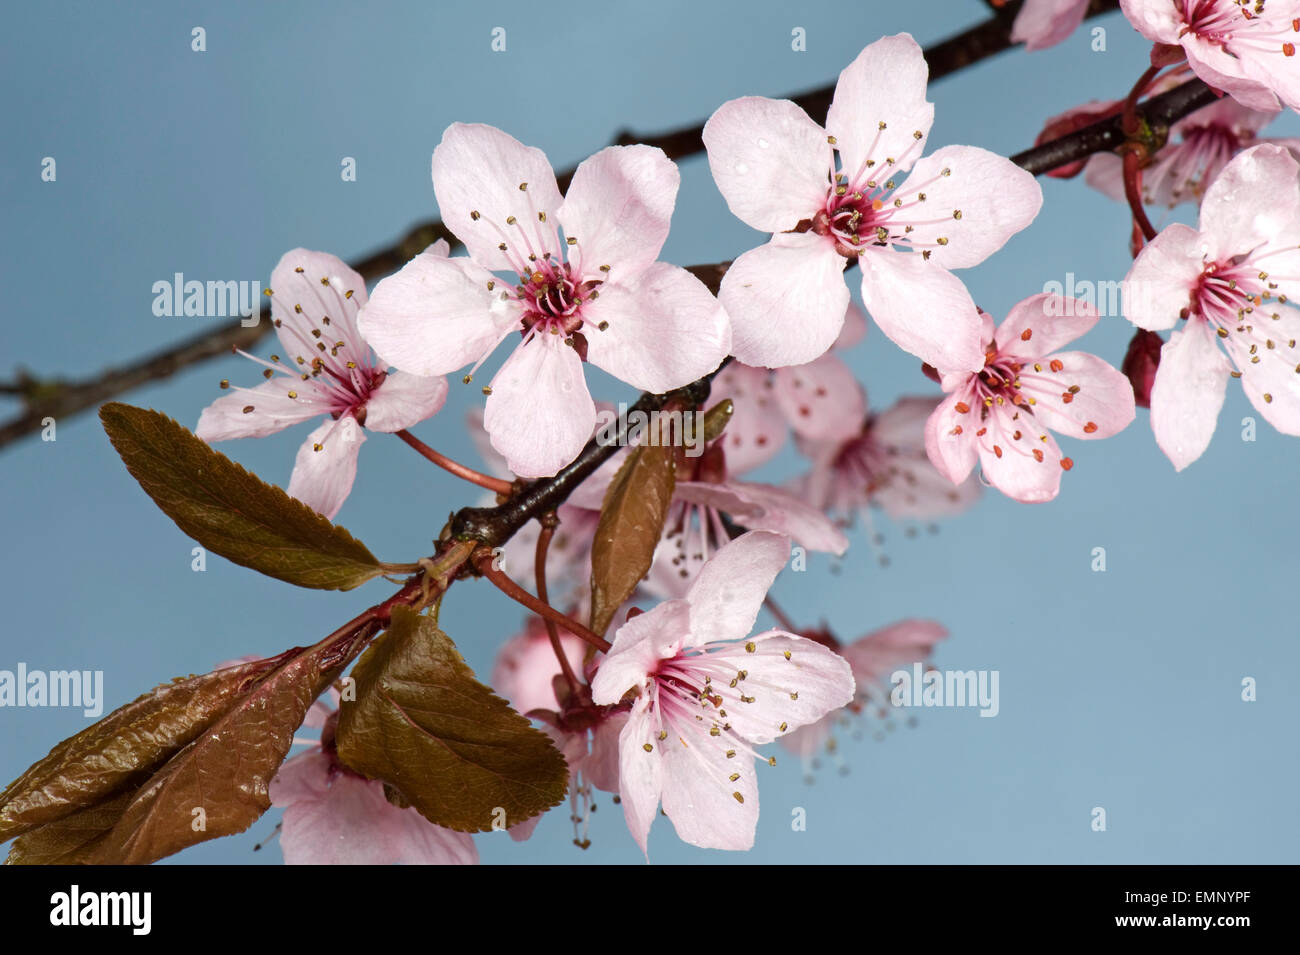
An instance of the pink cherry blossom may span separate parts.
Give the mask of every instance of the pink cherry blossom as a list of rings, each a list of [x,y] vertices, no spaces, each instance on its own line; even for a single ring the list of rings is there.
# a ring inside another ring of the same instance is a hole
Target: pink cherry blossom
[[[1300,110],[1300,60],[1296,60],[1296,45],[1300,40],[1300,0],[1121,0],[1121,7],[1128,20],[1142,35],[1160,45],[1180,47],[1193,71],[1211,87],[1227,92],[1247,108],[1269,111],[1287,107]]]
[[[925,444],[926,421],[942,399],[937,396],[906,396],[881,413],[861,416],[852,436],[842,440],[800,440],[800,451],[813,462],[810,471],[794,483],[795,492],[809,505],[847,520],[871,507],[877,507],[894,520],[924,520],[961,513],[979,499],[979,485],[972,477],[956,486],[929,461]]]
[[[660,802],[682,840],[705,848],[746,849],[752,846],[759,809],[753,747],[773,740],[850,702],[855,687],[849,664],[818,643],[776,629],[748,637],[767,591],[790,555],[789,538],[765,532],[749,532],[720,549],[703,568],[683,599],[668,601],[628,621],[616,632],[612,648],[592,681],[593,698],[597,704],[616,704],[629,694],[637,694],[619,740],[621,798],[628,826],[643,851]]]
[[[1010,497],[1027,503],[1051,500],[1058,494],[1062,471],[1073,468],[1073,460],[1063,455],[1051,431],[1082,439],[1109,437],[1126,427],[1135,417],[1133,389],[1124,375],[1101,359],[1088,353],[1056,351],[1090,330],[1100,316],[1090,304],[1056,295],[1038,294],[1017,304],[994,334],[991,318],[984,316],[985,367],[976,374],[945,373],[941,380],[947,396],[930,416],[926,431],[926,449],[934,466],[956,484],[965,480],[978,460],[986,480]]]
[[[1241,379],[1245,394],[1261,415],[1283,434],[1300,435],[1300,318],[1292,301],[1300,291],[1300,165],[1288,150],[1266,143],[1239,154],[1211,184],[1201,204],[1199,230],[1177,223],[1166,228],[1139,254],[1125,282],[1124,316],[1141,328],[1156,332],[1187,323],[1163,345],[1150,397],[1152,426],[1158,445],[1179,471],[1198,458],[1210,444],[1230,376]]]
[[[827,631],[804,634],[835,651],[850,664],[857,688],[854,701],[845,709],[850,713],[857,714],[888,706],[889,687],[888,676],[897,668],[915,662],[928,660],[938,642],[948,637],[948,630],[936,621],[909,618],[873,632],[843,646]],[[834,727],[841,714],[832,713],[817,722],[796,730],[781,739],[782,745],[809,764],[816,753],[832,746]]]
[[[847,363],[829,352],[812,362],[770,370],[755,368],[733,360],[712,380],[711,401],[731,400],[734,411],[727,424],[724,442],[730,472],[737,476],[771,461],[784,445],[789,429],[804,439],[827,440],[851,435],[866,411],[863,393]],[[849,348],[865,337],[865,318],[856,305],[850,304],[834,350]]]
[[[322,726],[321,742],[285,762],[268,788],[272,805],[284,808],[281,841],[286,865],[475,864],[480,860],[471,836],[436,826],[411,807],[400,809],[386,799],[383,783],[360,776],[340,764],[333,744],[338,712],[317,701],[309,712],[305,726]]]
[[[934,107],[925,98],[929,66],[911,35],[901,34],[871,43],[840,75],[824,130],[793,102],[752,96],[730,101],[714,112],[702,133],[714,179],[734,215],[758,230],[775,233],[767,244],[742,254],[725,273],[719,296],[733,323],[732,354],[748,365],[773,367],[808,363],[828,350],[840,332],[850,295],[842,272],[851,261],[862,268],[862,300],[874,320],[896,344],[938,368],[976,370],[980,364],[978,313],[963,283],[948,270],[976,266],[1034,219],[1043,199],[1035,178],[1004,158],[974,147],[948,146],[922,159]]]
[[[498,652],[491,680],[493,687],[506,698],[517,711],[525,714],[538,709],[556,710],[559,706],[552,681],[561,671],[544,622],[540,617],[530,616],[524,631],[505,643]],[[561,628],[559,634],[562,647],[574,673],[582,673],[586,643]]]
[[[705,286],[685,269],[655,261],[667,236],[680,178],[676,166],[658,149],[645,146],[609,147],[581,163],[564,198],[546,156],[491,126],[455,124],[448,128],[432,157],[432,177],[443,220],[467,248],[468,259],[421,255],[380,283],[360,322],[371,344],[398,368],[420,374],[447,374],[472,363],[475,370],[512,332],[521,334],[517,345],[486,389],[485,427],[512,472],[523,477],[551,476],[576,456],[593,431],[597,413],[586,386],[583,364],[586,360],[637,388],[660,393],[680,387],[716,368],[730,350],[730,327],[726,314]]]
[[[1036,51],[1056,45],[1068,38],[1083,21],[1089,5],[1089,0],[1026,0],[1013,23],[1011,38],[1014,43],[1024,43],[1027,50]]]
[[[203,411],[194,433],[203,440],[213,442],[246,437],[263,437],[324,414],[330,417],[309,435],[298,453],[287,492],[331,519],[338,513],[355,480],[358,450],[366,438],[362,427],[383,432],[399,432],[435,414],[446,401],[446,378],[387,372],[387,365],[377,362],[357,327],[357,314],[367,301],[363,278],[332,254],[296,249],[284,255],[272,274],[272,318],[283,353],[265,361],[241,351],[242,355],[264,366],[265,383],[249,389],[221,382],[231,393],[216,400]],[[431,257],[447,256],[446,242],[424,252]]]
[[[533,616],[522,634],[507,642],[498,653],[492,679],[494,687],[508,698],[514,708],[544,722],[544,728],[566,759],[569,771],[570,813],[574,823],[574,842],[581,847],[588,848],[588,823],[594,789],[618,792],[618,739],[627,718],[626,708],[594,706],[585,687],[573,694],[564,679],[542,619]],[[586,644],[561,629],[561,646],[575,675],[593,671],[602,656],[584,664]],[[540,815],[510,827],[510,836],[518,842],[529,838],[540,819]],[[584,619],[585,610],[573,616]]]
[[[1172,208],[1183,202],[1199,202],[1208,186],[1237,154],[1255,145],[1268,142],[1288,148],[1296,155],[1300,155],[1300,139],[1262,139],[1257,133],[1275,117],[1276,113],[1248,109],[1233,99],[1226,98],[1189,114],[1170,128],[1168,144],[1159,150],[1142,171],[1142,194],[1144,203]],[[1100,152],[1087,161],[1086,182],[1115,200],[1125,202],[1122,161],[1117,154]],[[1115,112],[1121,104],[1115,103]]]

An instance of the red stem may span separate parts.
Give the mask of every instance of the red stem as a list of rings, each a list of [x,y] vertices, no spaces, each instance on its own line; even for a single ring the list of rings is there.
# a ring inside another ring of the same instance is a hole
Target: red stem
[[[456,462],[430,447],[406,430],[395,432],[398,437],[428,460],[456,476],[499,494],[508,495],[514,489],[510,482],[487,475]]]
[[[538,600],[549,605],[546,575],[546,561],[550,543],[558,520],[553,512],[549,512],[541,518],[541,531],[537,542],[535,558],[535,575]],[[579,683],[561,643],[556,623],[550,618],[543,616],[550,642],[571,692],[576,697],[579,693]]]
[[[1152,65],[1142,74],[1132,88],[1124,101],[1121,117],[1121,128],[1129,140],[1123,151],[1123,178],[1126,197],[1136,224],[1146,241],[1154,239],[1157,234],[1146,213],[1141,196],[1141,162],[1145,154],[1145,148],[1136,138],[1140,130],[1137,108],[1138,100],[1155,81],[1164,66]],[[1135,256],[1139,244],[1134,240]]]
[[[1141,196],[1141,172],[1139,155],[1134,149],[1128,149],[1123,154],[1123,165],[1125,194],[1137,227],[1141,229],[1142,236],[1149,242],[1156,237],[1157,232],[1146,214]],[[1134,239],[1135,253],[1140,250],[1135,235]]]
[[[612,645],[604,639],[520,587],[501,570],[493,566],[494,557],[491,553],[487,553],[476,561],[479,572],[505,594],[544,618],[553,621],[589,644],[604,652],[608,652]]]

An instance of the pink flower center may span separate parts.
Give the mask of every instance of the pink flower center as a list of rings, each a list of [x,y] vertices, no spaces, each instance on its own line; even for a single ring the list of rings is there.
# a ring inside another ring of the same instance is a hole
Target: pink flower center
[[[520,276],[521,282],[515,287],[516,297],[523,307],[522,330],[525,335],[534,330],[549,331],[569,335],[577,333],[584,323],[581,312],[583,302],[598,295],[597,288],[604,283],[600,280],[576,280],[570,263],[553,263],[548,256]]]
[[[337,288],[329,276],[321,276],[309,286],[314,292],[302,302],[292,302],[293,316],[288,319],[276,318],[273,323],[279,332],[283,345],[290,350],[286,360],[273,353],[268,362],[241,350],[236,352],[264,366],[264,378],[283,381],[285,397],[338,419],[351,410],[359,424],[365,424],[366,403],[387,376],[364,341],[355,332],[355,315],[358,309],[353,299],[354,290]],[[243,409],[249,414],[257,410],[251,403]],[[233,387],[224,379],[221,384],[222,389]]]
[[[1282,318],[1279,312],[1270,310],[1273,304],[1288,305],[1288,296],[1278,292],[1279,283],[1259,267],[1270,255],[1287,254],[1292,249],[1283,248],[1259,254],[1239,256],[1227,262],[1210,263],[1206,265],[1191,294],[1189,305],[1181,310],[1180,317],[1187,319],[1196,316],[1204,320],[1214,329],[1237,368],[1230,375],[1240,379],[1243,371],[1259,364],[1266,357],[1285,361],[1288,367],[1294,364],[1296,373],[1300,373],[1295,339],[1281,337],[1281,330],[1273,324]],[[1272,403],[1272,393],[1263,393],[1264,402]]]
[[[1039,465],[1047,462],[1046,454],[1040,444],[1046,443],[1047,436],[1043,426],[1034,420],[1034,407],[1039,399],[1058,396],[1063,405],[1071,405],[1083,387],[1070,380],[1062,359],[1045,357],[1030,359],[1008,354],[991,345],[987,348],[985,368],[971,379],[970,402],[958,401],[954,411],[963,416],[973,412],[972,404],[979,410],[976,422],[957,424],[950,433],[958,435],[971,428],[977,440],[995,442],[989,447],[997,458],[1009,453],[1031,456]],[[1088,420],[1082,428],[1086,433],[1096,433],[1099,425]],[[1058,462],[1063,469],[1070,470],[1074,464],[1071,458],[1065,457]],[[1026,327],[1021,336],[1023,341],[1032,339],[1032,329]]]
[[[949,167],[925,181],[910,176],[901,186],[890,175],[923,141],[924,133],[914,131],[912,144],[898,156],[888,156],[881,151],[879,133],[856,171],[832,169],[824,207],[794,231],[811,230],[832,240],[840,255],[853,259],[869,248],[899,245],[919,251],[927,260],[933,247],[948,245],[948,237],[934,234],[934,227],[962,218],[961,209],[940,210],[928,206],[927,187],[952,173]],[[923,237],[914,234],[919,227],[923,227]],[[882,122],[878,127],[882,133],[888,127]],[[835,137],[827,137],[833,146]],[[944,213],[936,218],[934,212]]]
[[[508,215],[503,223],[495,222],[476,211],[469,213],[473,222],[495,231],[500,240],[497,247],[506,259],[517,279],[512,292],[500,291],[502,301],[514,300],[520,308],[521,334],[526,338],[535,333],[558,334],[586,360],[587,342],[581,330],[588,324],[602,331],[609,325],[606,321],[594,322],[583,316],[584,304],[599,298],[598,288],[608,276],[611,267],[601,264],[598,273],[585,270],[579,249],[577,262],[566,261],[564,249],[577,246],[577,237],[568,236],[561,242],[559,232],[548,211],[537,209],[525,182],[519,184],[522,215]],[[487,285],[489,291],[496,291],[497,283],[491,280]]]

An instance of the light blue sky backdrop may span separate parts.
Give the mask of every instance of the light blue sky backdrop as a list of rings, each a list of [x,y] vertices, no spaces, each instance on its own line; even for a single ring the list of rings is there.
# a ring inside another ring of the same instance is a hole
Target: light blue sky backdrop
[[[705,117],[728,97],[784,94],[828,83],[871,40],[902,30],[930,43],[986,16],[980,0],[849,4],[820,2],[572,3],[557,9],[522,3],[52,3],[6,6],[1,18],[4,137],[0,141],[0,263],[5,294],[0,369],[84,375],[195,333],[213,319],[154,317],[151,284],[180,271],[193,278],[262,280],[285,250],[301,245],[356,259],[435,212],[428,158],[450,121],[494,123],[566,167],[602,147],[618,129],[656,131]],[[1146,411],[1117,439],[1067,447],[1078,463],[1055,503],[1026,507],[989,492],[974,511],[914,537],[881,520],[890,567],[880,567],[862,531],[834,576],[825,561],[777,583],[779,600],[809,624],[824,619],[847,638],[910,615],[940,618],[953,633],[936,654],[940,667],[1000,670],[1001,712],[994,720],[960,709],[922,711],[918,727],[843,742],[847,776],[825,769],[810,787],[792,758],[761,774],[762,812],[755,851],[738,856],[683,847],[662,818],[651,837],[651,857],[662,862],[1284,862],[1296,859],[1296,623],[1288,604],[1297,580],[1295,485],[1300,444],[1261,423],[1255,443],[1241,441],[1241,419],[1254,413],[1233,383],[1210,452],[1179,476],[1153,444]],[[0,668],[103,669],[110,708],[165,680],[238,656],[312,642],[384,594],[382,581],[344,595],[295,589],[210,556],[205,574],[190,571],[190,541],[156,510],[119,463],[93,414],[59,423],[56,443],[29,440],[0,454],[4,613]],[[1118,15],[1110,16],[1106,52],[1092,52],[1086,31],[1051,52],[1008,54],[931,86],[937,114],[930,144],[969,143],[1009,154],[1031,144],[1045,117],[1090,98],[1119,98],[1146,64],[1146,46]],[[1075,182],[1043,181],[1047,203],[1037,222],[982,267],[962,273],[977,302],[997,317],[1052,279],[1119,280],[1128,268],[1126,210]],[[364,446],[356,489],[338,518],[386,561],[423,556],[448,512],[478,496],[378,434]],[[683,264],[731,258],[762,239],[729,215],[701,156],[682,162],[683,184],[665,258]],[[602,796],[588,853],[572,848],[565,810],[551,814],[528,844],[478,837],[485,862],[640,861],[617,808]],[[480,675],[523,618],[518,609],[483,582],[458,584],[444,605],[443,622]],[[6,782],[87,721],[74,710],[0,709],[0,775]],[[253,384],[257,369],[231,357],[128,396],[192,426],[222,377]],[[935,390],[907,357],[875,331],[849,355],[879,409],[901,394]],[[286,482],[303,431],[221,448],[272,482]],[[415,431],[453,456],[475,459],[461,423],[478,390],[456,386],[447,410]],[[274,812],[246,834],[190,849],[175,862],[279,862],[279,851],[250,852],[278,815]],[[1082,343],[1118,365],[1131,328],[1109,315]],[[492,27],[507,28],[507,52],[490,51]],[[207,52],[190,51],[192,27],[206,28]],[[57,158],[57,182],[40,181],[44,156]],[[1242,703],[1239,685],[1257,679],[1259,702]],[[791,51],[792,27],[807,29],[807,52]],[[1106,547],[1108,571],[1091,571],[1093,547]],[[1094,806],[1108,811],[1108,831],[1090,830]],[[340,161],[356,158],[357,182],[341,181]],[[806,808],[807,831],[791,831],[793,808]],[[1296,136],[1300,126],[1289,114],[1274,128]],[[597,396],[623,395],[596,376]]]

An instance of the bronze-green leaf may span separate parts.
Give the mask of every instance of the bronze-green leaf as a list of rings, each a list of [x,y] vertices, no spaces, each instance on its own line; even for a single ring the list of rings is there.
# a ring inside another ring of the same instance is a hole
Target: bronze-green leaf
[[[234,562],[287,582],[310,588],[348,590],[384,572],[385,568],[360,541],[284,491],[259,479],[163,414],[119,403],[108,403],[99,410],[103,426],[129,471],[164,513],[200,545]]]
[[[722,435],[734,412],[734,405],[731,399],[724,399],[705,412],[703,418],[703,443],[710,444]]]
[[[165,684],[127,704],[58,745],[0,793],[0,841],[90,807],[135,780],[137,784],[227,711],[249,688],[287,658],[283,655],[238,665]]]
[[[592,548],[592,599],[590,629],[603,635],[618,609],[649,570],[666,521],[675,485],[676,448],[666,444],[640,446],[632,450],[606,490]]]
[[[129,789],[101,803],[84,808],[57,820],[40,826],[20,836],[13,844],[5,861],[5,865],[64,865],[88,863],[108,832],[117,824],[135,794]]]
[[[477,680],[451,641],[439,630],[436,620],[399,606],[394,608],[391,628],[365,652],[353,670],[357,700],[342,703],[336,740],[339,757],[346,766],[370,778],[381,780],[435,824],[462,832],[487,831],[493,827],[494,812],[504,811],[506,825],[513,825],[557,805],[567,792],[567,763],[548,737]]]
[[[358,652],[373,630],[365,626],[341,638],[330,638],[310,648],[296,651],[240,698],[237,703],[192,742],[176,754],[138,788],[111,829],[96,841],[83,860],[96,864],[146,864],[203,841],[244,831],[270,807],[269,786],[291,746],[294,732],[301,724],[310,705]]]

